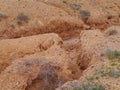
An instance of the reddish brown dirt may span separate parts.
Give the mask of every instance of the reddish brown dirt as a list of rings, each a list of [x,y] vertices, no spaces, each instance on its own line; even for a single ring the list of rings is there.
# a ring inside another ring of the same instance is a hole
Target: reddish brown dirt
[[[74,90],[74,88],[79,87],[84,83],[82,82],[87,82],[86,78],[94,73],[94,69],[101,69],[101,64],[103,64],[109,67],[104,67],[105,70],[112,67],[111,66],[107,57],[105,53],[107,49],[120,51],[120,26],[119,28],[120,21],[120,0],[60,0],[0,0],[0,90]],[[120,77],[116,78],[107,77],[103,78],[99,77],[101,78],[93,82],[100,83],[106,87],[106,90],[119,90],[120,85],[118,82],[120,81]],[[114,69],[119,70],[120,66],[114,66]],[[75,81],[73,80],[78,79]]]

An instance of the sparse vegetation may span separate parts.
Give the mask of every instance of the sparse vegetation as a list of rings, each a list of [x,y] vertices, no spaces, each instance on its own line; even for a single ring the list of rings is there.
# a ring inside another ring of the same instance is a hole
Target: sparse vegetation
[[[34,89],[35,90],[119,90],[120,84],[120,45],[120,39],[119,32],[120,26],[118,25],[120,22],[120,0],[101,0],[103,1],[95,0],[0,0],[0,62],[0,90],[16,90],[21,89],[30,90]]]
[[[109,65],[110,66],[106,66],[103,64],[101,64],[101,66],[100,70],[96,69],[95,70],[95,74],[94,75],[92,78],[86,79],[89,80],[93,80],[93,78],[94,77],[94,79],[97,79],[95,77],[99,77],[97,78],[102,77],[109,77],[107,76],[118,78],[116,77],[120,77],[119,63],[120,59],[120,51],[115,50],[111,50],[107,49],[106,52],[106,54],[109,60],[110,60]]]
[[[83,21],[86,22],[90,16],[90,12],[87,10],[80,10],[80,15]]]
[[[64,3],[67,3],[67,0],[60,0]]]
[[[110,71],[109,69],[108,75],[112,77],[116,77],[114,78],[120,77],[120,71],[118,71],[115,69],[111,69]]]
[[[70,4],[69,7],[70,5],[71,9],[75,10],[79,10],[81,6],[78,4]]]
[[[28,22],[29,18],[28,16],[23,13],[20,13],[17,17],[17,22],[20,26],[23,22]]]
[[[14,28],[15,28],[15,26],[12,22],[11,24],[10,22],[9,27]]]
[[[73,89],[75,90],[105,90],[105,87],[101,85],[100,85],[93,83],[89,82],[85,84],[84,84],[80,87],[78,88]]]
[[[95,79],[94,76],[90,76],[86,78],[88,79],[86,80],[90,80],[90,81]]]
[[[1,18],[6,19],[8,16],[6,14],[2,13],[0,13],[0,18],[3,19]]]
[[[114,59],[120,58],[120,51],[114,50],[113,51],[109,49],[107,49],[106,52],[107,57],[110,59],[116,58]]]
[[[118,33],[117,30],[113,29],[109,30],[106,32],[107,37],[108,36],[114,35]]]

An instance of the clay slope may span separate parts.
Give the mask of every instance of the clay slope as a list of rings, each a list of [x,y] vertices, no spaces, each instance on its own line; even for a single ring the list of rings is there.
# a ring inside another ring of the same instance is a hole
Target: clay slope
[[[1,78],[0,81],[0,90],[41,90],[39,89],[43,90],[47,89],[52,90],[59,86],[60,84],[61,86],[61,82],[62,82],[58,75],[58,73],[55,66],[49,59],[41,58],[26,58],[24,59],[18,60],[8,67],[7,67],[5,71],[1,73],[0,78]]]
[[[39,34],[54,32],[59,34],[63,39],[67,39],[71,37],[72,36],[77,36],[75,35],[79,33],[84,29],[90,29],[99,28],[103,30],[112,25],[118,25],[120,20],[119,21],[120,11],[120,7],[119,5],[120,1],[118,0],[100,0],[102,1],[94,0],[95,1],[87,0],[88,1],[80,0],[75,1],[71,0],[65,0],[65,2],[61,0],[26,0],[28,1],[22,0],[10,0],[12,1],[6,0],[1,0],[0,3],[0,9],[1,7],[0,13],[1,15],[0,20],[1,22],[0,39],[11,38],[16,38],[24,36],[29,36]]]
[[[80,36],[80,40],[81,46],[80,44],[81,50],[81,52],[78,59],[78,63],[81,69],[85,70],[79,80],[73,81],[74,82],[69,82],[65,84],[61,87],[55,90],[78,90],[80,89],[85,90],[83,89],[87,90],[87,88],[91,88],[92,89],[93,87],[98,89],[99,85],[103,87],[99,90],[119,90],[120,83],[119,82],[120,79],[119,74],[120,76],[119,58],[118,51],[120,51],[119,45],[120,39],[119,34],[120,36],[120,27],[110,27],[112,28],[108,28],[104,33],[100,32],[100,30],[92,31],[94,30],[83,31]],[[118,56],[115,55],[116,51]],[[115,32],[112,31],[116,30],[115,31]]]
[[[1,0],[0,2],[0,6],[1,10],[0,14],[6,16],[6,18],[1,17],[1,27],[0,33],[1,39],[8,38],[16,38],[24,36],[29,36],[38,34],[49,33],[54,32],[60,34],[63,38],[65,37],[66,39],[69,35],[70,38],[71,34],[70,31],[76,30],[73,32],[79,32],[81,31],[76,29],[83,28],[83,22],[76,17],[73,17],[68,13],[62,9],[53,5],[51,5],[47,4],[42,1],[32,0],[27,1],[23,0],[17,1],[19,0],[10,0],[12,1],[5,0],[7,1]],[[60,2],[64,7],[64,5],[60,0]],[[64,34],[69,33],[66,35]],[[71,9],[70,11],[72,11]]]
[[[119,90],[120,84],[120,37],[120,0],[0,0],[0,90]]]
[[[1,70],[3,70],[6,66],[10,65],[10,63],[14,60],[18,58],[24,57],[26,55],[30,55],[32,54],[41,52],[46,50],[54,45],[58,45],[62,43],[62,42],[61,38],[57,37],[59,36],[55,34],[48,34],[50,35],[44,34],[46,35],[41,35],[28,37],[24,38],[14,39],[1,40],[0,43],[0,62]]]
[[[17,90],[39,90],[39,89],[43,90],[46,88],[50,90],[52,90],[56,88],[64,83],[69,80],[74,80],[74,78],[78,78],[79,77],[77,73],[81,74],[81,69],[80,71],[77,65],[78,64],[73,64],[74,66],[74,68],[70,67],[72,66],[70,62],[71,60],[68,55],[66,49],[65,51],[62,39],[56,34],[52,33],[50,34],[46,34],[34,36],[20,38],[18,39],[11,39],[1,40],[0,43],[0,66],[1,70],[0,77],[1,78],[0,85],[0,90],[10,90],[8,89]],[[74,70],[75,67],[78,71],[76,74],[71,72],[75,71]]]

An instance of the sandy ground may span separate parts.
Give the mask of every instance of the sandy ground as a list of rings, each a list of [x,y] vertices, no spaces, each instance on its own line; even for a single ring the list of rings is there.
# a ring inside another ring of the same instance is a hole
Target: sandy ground
[[[99,90],[120,90],[120,64],[119,66],[120,49],[120,0],[59,0],[0,0],[0,90],[75,90],[82,90],[89,90],[86,88],[90,88],[94,87],[98,89],[100,84],[103,88]],[[111,56],[111,53],[117,55],[113,58],[117,61],[111,60],[113,61],[108,60],[110,59],[106,54],[106,50],[108,50]],[[111,52],[116,50],[118,52]],[[86,85],[87,82],[90,85]]]

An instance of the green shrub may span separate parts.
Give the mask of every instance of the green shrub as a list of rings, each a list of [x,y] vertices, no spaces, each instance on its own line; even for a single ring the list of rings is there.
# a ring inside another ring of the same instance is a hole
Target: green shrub
[[[114,50],[114,51],[107,49],[106,51],[106,55],[107,55],[109,59],[118,58],[120,58],[120,51]]]

